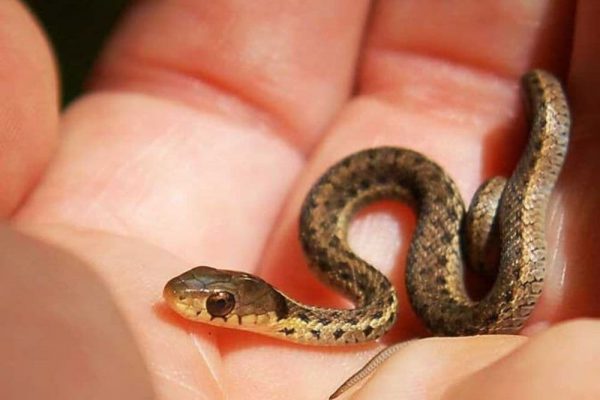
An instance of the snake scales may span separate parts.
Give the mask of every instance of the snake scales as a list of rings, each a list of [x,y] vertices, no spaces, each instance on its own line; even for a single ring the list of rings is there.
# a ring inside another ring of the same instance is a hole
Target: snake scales
[[[480,186],[467,213],[455,183],[439,166],[419,153],[405,149],[386,147],[365,150],[348,156],[329,169],[310,190],[302,208],[300,220],[300,239],[310,265],[319,278],[352,300],[357,306],[353,309],[327,309],[303,304],[287,296],[259,278],[245,273],[197,267],[170,280],[165,286],[164,297],[171,308],[188,319],[253,331],[295,342],[320,345],[340,345],[378,339],[394,324],[397,314],[397,297],[394,287],[385,276],[354,253],[346,241],[347,229],[355,212],[367,204],[380,199],[395,199],[412,204],[420,216],[410,245],[406,269],[406,286],[412,306],[432,333],[438,335],[461,335],[517,332],[531,313],[541,293],[545,269],[545,217],[548,201],[566,155],[570,125],[569,109],[559,81],[546,71],[534,70],[522,77],[531,116],[530,140],[510,179],[494,178]],[[480,301],[474,301],[468,296],[464,283],[465,258],[472,266],[497,275],[492,288]],[[495,236],[499,242],[500,256],[497,268],[486,264],[486,253]]]

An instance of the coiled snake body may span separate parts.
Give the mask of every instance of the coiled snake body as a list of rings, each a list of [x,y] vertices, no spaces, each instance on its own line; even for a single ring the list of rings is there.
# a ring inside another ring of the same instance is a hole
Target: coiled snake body
[[[300,220],[300,240],[311,267],[322,280],[354,301],[355,309],[328,309],[309,306],[290,298],[259,278],[248,274],[205,267],[197,267],[169,281],[164,290],[164,298],[175,311],[188,319],[254,331],[296,342],[321,345],[340,345],[377,339],[394,324],[397,313],[397,294],[388,279],[351,250],[346,240],[347,228],[355,212],[369,202],[392,198],[412,204],[420,217],[410,245],[406,269],[406,286],[412,306],[432,333],[439,335],[461,335],[517,332],[531,313],[542,290],[545,259],[545,217],[548,200],[565,158],[570,126],[570,116],[564,93],[558,80],[547,72],[536,70],[525,75],[523,81],[531,116],[531,130],[529,142],[513,174],[508,180],[494,178],[480,187],[467,213],[455,183],[439,166],[422,155],[410,150],[388,147],[369,149],[350,155],[329,169],[310,190],[302,208]],[[465,259],[481,270],[494,271],[496,278],[491,290],[479,301],[472,300],[466,292],[463,275]],[[500,259],[497,271],[485,264],[487,248],[495,235],[499,237]]]

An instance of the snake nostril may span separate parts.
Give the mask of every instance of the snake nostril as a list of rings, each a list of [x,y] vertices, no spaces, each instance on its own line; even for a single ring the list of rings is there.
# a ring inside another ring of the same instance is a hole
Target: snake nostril
[[[180,278],[174,278],[168,281],[163,290],[163,296],[167,303],[171,304],[178,301],[183,301],[188,297],[183,293],[185,293],[186,285]]]

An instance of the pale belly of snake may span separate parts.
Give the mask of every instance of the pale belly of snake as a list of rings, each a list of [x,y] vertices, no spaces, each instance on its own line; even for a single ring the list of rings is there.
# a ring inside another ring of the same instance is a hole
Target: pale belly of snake
[[[434,335],[462,335],[518,332],[532,311],[541,293],[545,274],[545,225],[547,205],[566,155],[570,126],[570,117],[565,95],[558,80],[547,72],[536,70],[524,75],[523,82],[529,105],[531,125],[529,142],[511,178],[495,178],[483,184],[475,195],[468,212],[454,182],[438,165],[421,154],[406,149],[387,147],[369,149],[350,155],[333,166],[316,182],[305,199],[300,218],[300,239],[310,266],[320,279],[352,300],[357,306],[353,309],[334,309],[309,306],[289,297],[258,277],[249,274],[203,267],[196,267],[170,280],[164,288],[164,297],[171,308],[187,319],[256,332],[295,342],[318,345],[345,345],[377,339],[390,329],[397,318],[397,293],[388,278],[355,254],[347,243],[347,230],[353,216],[361,207],[380,199],[395,199],[412,204],[419,216],[410,246],[406,266],[406,288],[413,308]],[[463,276],[466,265],[495,275],[493,286],[482,299],[475,301],[467,294]],[[490,242],[498,241],[500,252],[498,265],[490,266],[485,262]]]

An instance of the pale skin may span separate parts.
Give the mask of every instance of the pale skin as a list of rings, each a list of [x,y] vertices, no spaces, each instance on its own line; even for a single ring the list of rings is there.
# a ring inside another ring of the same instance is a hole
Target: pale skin
[[[547,280],[543,296],[522,335],[416,340],[388,360],[365,385],[348,396],[355,399],[599,398],[600,322],[598,258],[600,254],[598,171],[599,167],[600,39],[597,29],[600,5],[596,0],[569,1],[490,2],[383,1],[373,5],[365,1],[160,2],[136,1],[115,31],[98,63],[86,93],[62,113],[58,112],[56,71],[45,38],[26,10],[15,0],[0,1],[0,181],[0,210],[8,221],[0,230],[0,314],[0,398],[57,398],[255,399],[322,399],[386,343],[427,335],[410,309],[403,288],[404,256],[414,219],[405,208],[385,202],[360,216],[350,235],[354,248],[390,276],[401,293],[399,324],[383,343],[336,349],[302,347],[240,331],[229,331],[186,322],[168,310],[161,301],[162,286],[170,277],[201,264],[253,272],[306,302],[336,306],[347,304],[308,273],[297,240],[297,216],[303,197],[314,180],[332,163],[353,151],[375,145],[398,145],[426,153],[449,171],[468,200],[481,181],[495,174],[509,174],[526,138],[517,82],[520,75],[532,67],[543,67],[557,73],[568,86],[575,121],[569,157],[549,211]]]

